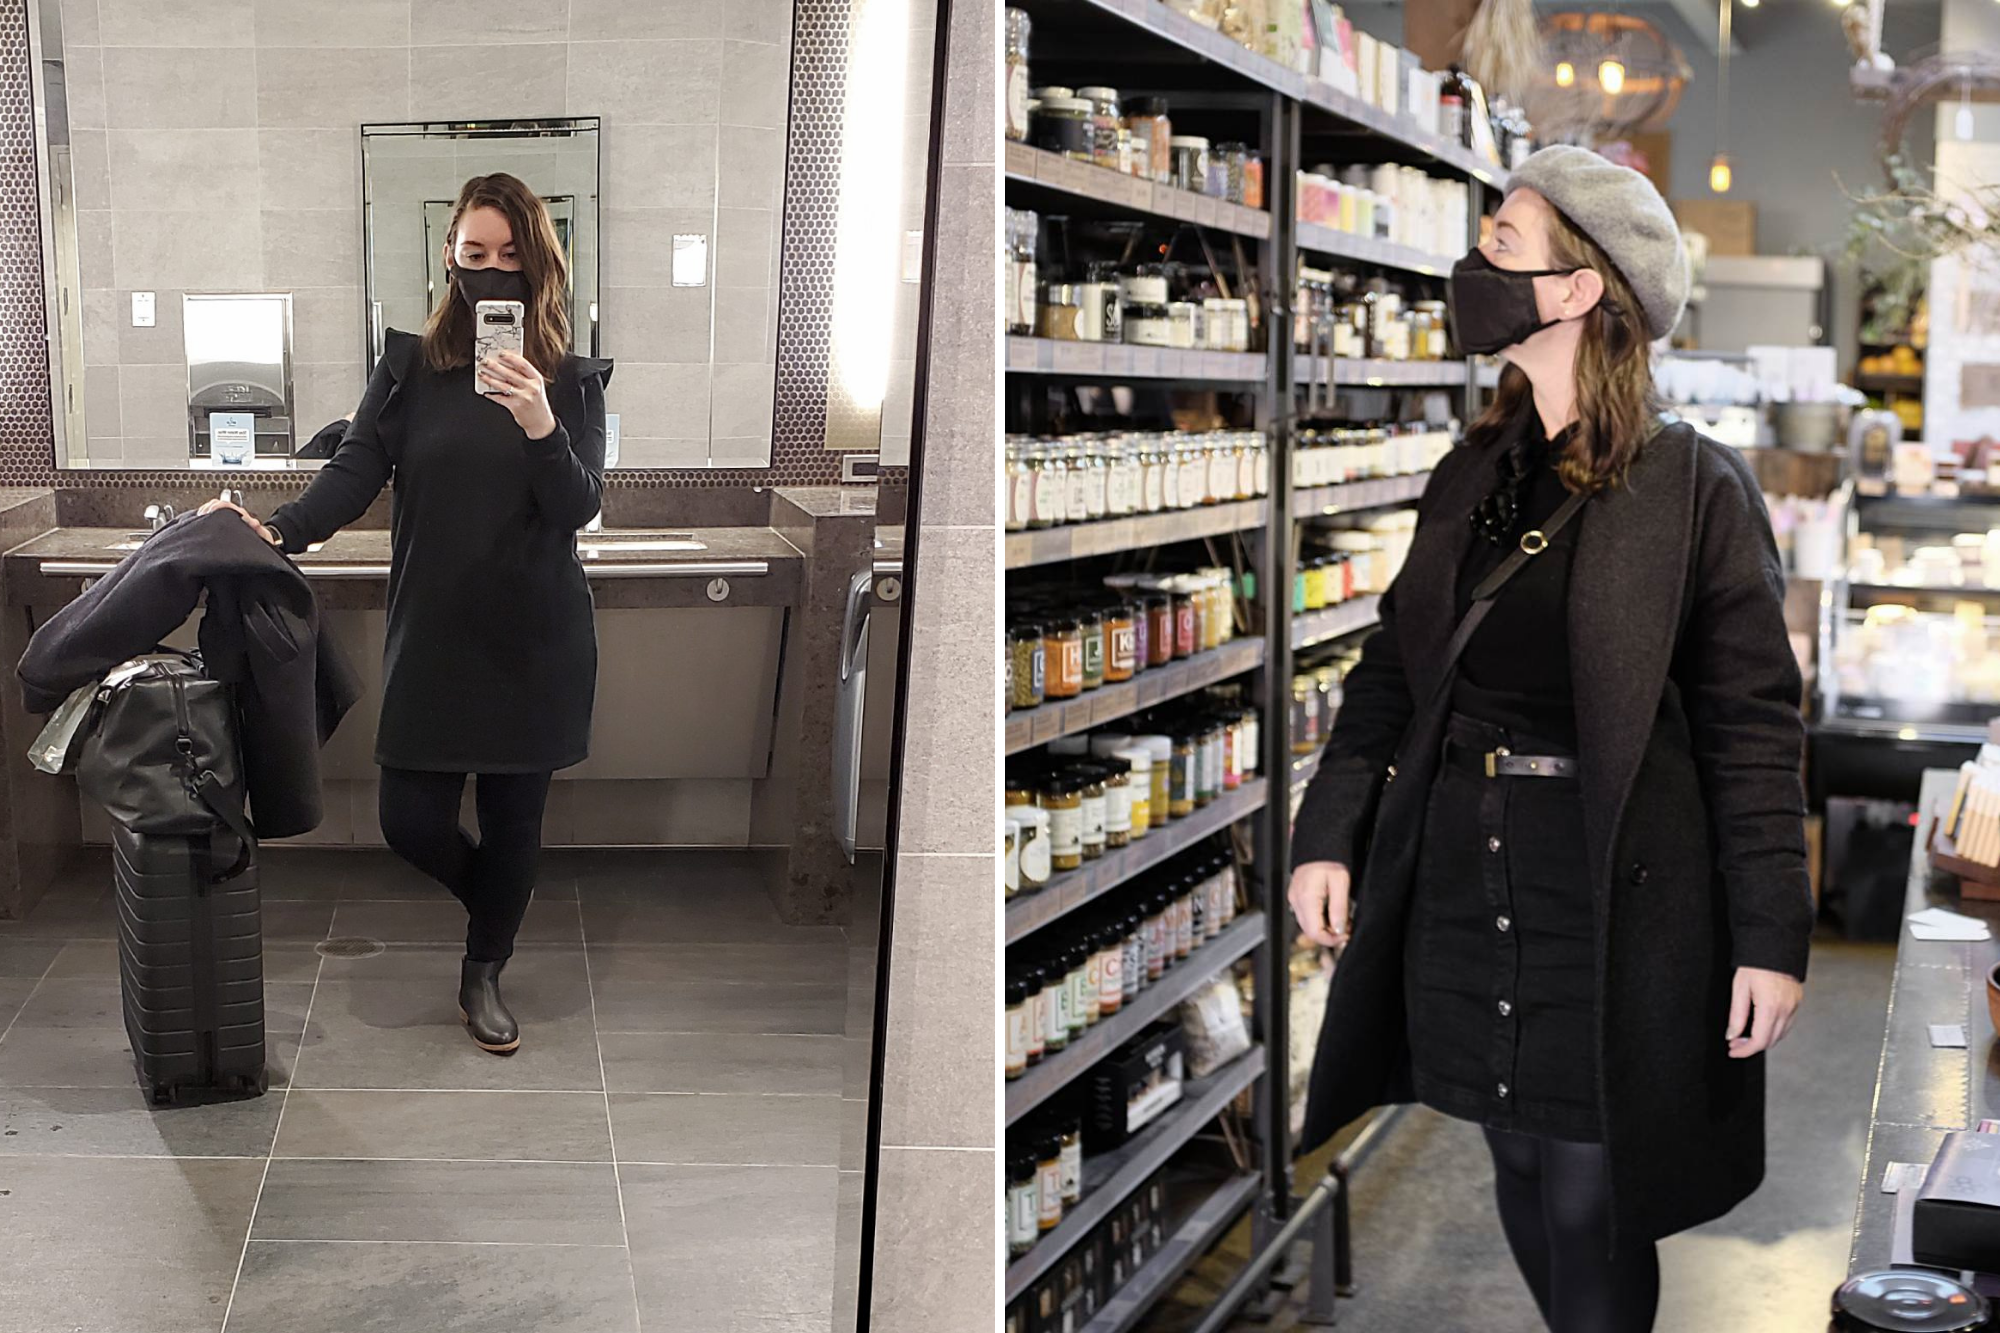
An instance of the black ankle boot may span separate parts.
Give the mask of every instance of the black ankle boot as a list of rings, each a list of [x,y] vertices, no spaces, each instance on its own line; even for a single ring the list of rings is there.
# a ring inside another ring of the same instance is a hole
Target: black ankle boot
[[[461,1014],[476,1044],[485,1050],[498,1054],[512,1054],[520,1044],[518,1025],[499,994],[498,979],[505,962],[483,962],[466,957],[463,961],[459,1002]]]

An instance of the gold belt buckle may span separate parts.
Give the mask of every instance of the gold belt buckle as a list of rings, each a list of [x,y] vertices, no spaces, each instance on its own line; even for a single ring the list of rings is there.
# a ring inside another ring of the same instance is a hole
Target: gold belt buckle
[[[1509,749],[1504,746],[1485,753],[1484,758],[1485,775],[1489,778],[1497,777],[1496,759],[1511,754]]]

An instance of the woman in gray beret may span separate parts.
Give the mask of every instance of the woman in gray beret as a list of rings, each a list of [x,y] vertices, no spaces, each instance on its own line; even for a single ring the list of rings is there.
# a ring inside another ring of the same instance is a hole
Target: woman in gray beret
[[[1655,1239],[1723,1215],[1759,1186],[1764,1172],[1764,1053],[1785,1034],[1800,1003],[1813,917],[1803,835],[1801,680],[1783,621],[1783,573],[1756,478],[1736,453],[1657,413],[1649,344],[1672,333],[1689,283],[1675,218],[1645,177],[1578,147],[1547,147],[1515,171],[1488,238],[1454,268],[1448,289],[1454,334],[1466,353],[1500,353],[1508,363],[1494,401],[1430,478],[1407,562],[1386,596],[1295,824],[1290,900],[1303,933],[1340,954],[1318,1047],[1302,1144],[1309,1151],[1372,1106],[1413,1100],[1482,1126],[1493,1156],[1502,1229],[1546,1322],[1559,1333],[1650,1330],[1659,1296]]]

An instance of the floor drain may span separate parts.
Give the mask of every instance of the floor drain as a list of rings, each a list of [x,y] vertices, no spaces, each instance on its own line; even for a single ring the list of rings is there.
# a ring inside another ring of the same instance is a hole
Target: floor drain
[[[381,941],[365,937],[342,937],[325,940],[315,946],[317,952],[324,957],[340,959],[356,959],[372,957],[383,953],[386,947]]]

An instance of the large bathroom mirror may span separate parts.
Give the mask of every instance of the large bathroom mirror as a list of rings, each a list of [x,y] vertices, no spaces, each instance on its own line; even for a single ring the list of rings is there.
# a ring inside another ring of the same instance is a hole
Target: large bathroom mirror
[[[71,468],[309,469],[329,450],[323,429],[353,412],[386,328],[418,329],[443,288],[443,234],[458,187],[469,175],[508,170],[546,199],[570,254],[577,350],[617,361],[607,405],[617,418],[615,468],[762,469],[771,465],[793,19],[792,0],[741,0],[705,8],[615,0],[569,5],[513,0],[483,5],[377,0],[356,9],[239,2],[186,6],[87,0],[29,0],[58,465]],[[254,448],[213,453],[183,321],[191,297],[284,298],[291,310],[283,349],[290,401],[252,404]]]

